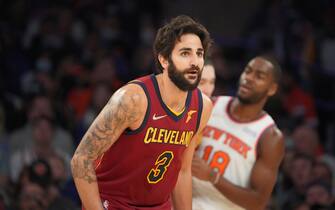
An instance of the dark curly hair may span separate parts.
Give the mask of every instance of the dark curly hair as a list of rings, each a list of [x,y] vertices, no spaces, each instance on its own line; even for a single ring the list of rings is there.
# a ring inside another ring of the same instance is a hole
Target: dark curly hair
[[[212,40],[209,33],[205,27],[188,16],[184,15],[181,15],[174,18],[168,23],[159,29],[156,36],[154,43],[153,49],[156,63],[156,67],[162,72],[163,68],[160,63],[158,59],[158,55],[162,55],[164,58],[168,59],[170,56],[175,45],[177,40],[180,40],[180,37],[185,34],[193,34],[197,35],[200,39],[203,47],[205,56],[207,55],[209,49],[212,44]]]

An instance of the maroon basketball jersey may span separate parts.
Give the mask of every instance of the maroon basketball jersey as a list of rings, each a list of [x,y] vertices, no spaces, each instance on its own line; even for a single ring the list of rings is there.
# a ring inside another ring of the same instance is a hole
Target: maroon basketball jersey
[[[137,130],[132,131],[128,130],[124,132],[114,144],[97,162],[96,171],[99,189],[101,198],[106,209],[171,209],[170,199],[170,195],[176,183],[181,164],[182,153],[190,143],[191,139],[196,132],[199,126],[202,110],[202,99],[201,92],[197,89],[188,92],[184,111],[179,115],[174,114],[164,103],[161,96],[156,78],[153,74],[131,82],[140,85],[144,90],[148,100],[148,106],[143,123]]]

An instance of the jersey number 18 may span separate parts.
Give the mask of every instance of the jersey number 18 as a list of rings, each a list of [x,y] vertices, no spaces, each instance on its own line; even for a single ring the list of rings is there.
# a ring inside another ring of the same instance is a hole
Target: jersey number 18
[[[230,161],[230,156],[226,153],[222,151],[216,151],[212,156],[211,160],[210,160],[209,165],[212,169],[219,170],[217,171],[221,174],[224,174],[225,170],[228,165]],[[204,150],[204,152],[203,159],[207,162],[213,151],[213,147],[211,146],[206,146]]]

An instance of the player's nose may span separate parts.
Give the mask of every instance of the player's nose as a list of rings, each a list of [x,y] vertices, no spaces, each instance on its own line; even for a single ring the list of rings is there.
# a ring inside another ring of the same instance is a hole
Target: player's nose
[[[203,60],[203,58],[198,56],[196,53],[192,53],[192,56],[190,56],[190,66],[196,66],[198,67]]]
[[[244,78],[244,82],[247,84],[248,84],[252,83],[255,78],[255,74],[253,73],[248,73],[250,74],[246,74]]]

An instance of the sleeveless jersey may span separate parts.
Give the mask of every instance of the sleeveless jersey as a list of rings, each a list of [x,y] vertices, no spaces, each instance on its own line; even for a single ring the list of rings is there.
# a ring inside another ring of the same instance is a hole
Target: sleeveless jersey
[[[273,119],[267,113],[256,120],[248,122],[238,122],[231,117],[228,111],[233,98],[226,96],[222,96],[217,98],[209,121],[203,132],[203,137],[201,143],[198,148],[196,153],[201,157],[215,170],[222,174],[228,180],[234,184],[243,187],[248,187],[251,173],[257,157],[257,146],[259,138],[267,128],[274,125]],[[226,198],[210,183],[198,179],[193,177],[193,203],[194,209],[204,209],[209,210],[223,209],[238,210],[243,209]]]
[[[176,183],[181,165],[182,154],[198,129],[202,112],[202,99],[201,92],[197,89],[188,92],[184,111],[179,115],[174,114],[163,101],[161,96],[156,78],[153,74],[130,82],[141,86],[145,92],[148,102],[147,110],[143,121],[140,127],[136,130],[123,132],[119,138],[104,154],[97,162],[96,172],[100,194],[103,204],[106,209],[171,209],[171,205],[170,196]]]

